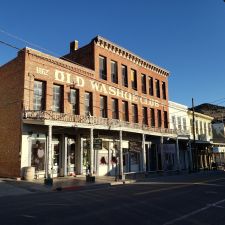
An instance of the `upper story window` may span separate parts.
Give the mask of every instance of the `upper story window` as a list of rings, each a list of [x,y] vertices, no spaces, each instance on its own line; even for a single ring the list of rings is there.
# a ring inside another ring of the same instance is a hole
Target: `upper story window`
[[[104,118],[107,118],[107,96],[100,96],[100,116]]]
[[[173,129],[177,129],[176,121],[176,117],[174,116],[172,116],[172,119]]]
[[[33,105],[33,109],[36,110],[45,110],[46,106],[46,83],[43,81],[34,80],[34,88]]]
[[[186,118],[183,118],[183,130],[187,130],[187,125]]]
[[[146,86],[146,75],[142,74],[141,77],[142,89],[142,93],[146,94],[147,89]]]
[[[112,98],[112,119],[119,119],[119,114],[118,103],[118,99]]]
[[[182,117],[177,117],[178,127],[179,131],[180,130],[182,129],[181,118]]]
[[[79,89],[72,89],[71,87],[70,92],[70,101],[72,108],[72,113],[76,115],[79,115]]]
[[[53,85],[53,102],[52,111],[57,112],[62,112],[63,110],[62,111],[63,107],[63,87],[60,85]]]
[[[100,79],[107,80],[107,64],[106,57],[100,56],[99,57],[99,75]]]
[[[162,82],[162,95],[163,99],[166,99],[166,83],[164,82]]]
[[[85,96],[83,97],[85,97],[84,102],[84,112],[85,116],[89,116],[93,115],[93,108],[92,97],[92,93],[90,92],[85,92]]]
[[[121,67],[122,80],[122,84],[124,87],[128,87],[128,77],[127,70],[127,66],[123,65]]]
[[[157,110],[157,113],[158,125],[159,128],[162,127],[162,119],[161,110]]]
[[[132,89],[137,90],[137,74],[136,70],[131,69],[131,83]]]
[[[204,134],[207,134],[207,126],[205,121],[204,124]]]
[[[153,78],[151,77],[149,77],[149,95],[153,96],[154,95],[154,91]]]
[[[168,115],[167,111],[164,111],[164,128],[168,128]]]
[[[117,83],[118,85],[118,66],[117,62],[113,61],[111,61],[111,80],[113,83]]]
[[[196,134],[200,134],[199,133],[198,121],[196,119],[195,124]]]
[[[159,99],[160,97],[160,81],[156,79],[155,82],[156,95]]]
[[[151,127],[155,127],[155,112],[154,108],[152,108],[150,109],[151,119]]]
[[[128,114],[129,116],[128,111],[128,102],[126,101],[122,101],[122,120],[125,121],[129,121],[129,117]]]
[[[194,119],[190,119],[190,125],[191,133],[194,134],[193,120]]]
[[[148,125],[148,114],[147,107],[143,107],[142,110],[142,112],[143,124]]]
[[[132,104],[132,115],[133,117],[132,122],[134,123],[138,123],[138,109],[137,104]]]
[[[212,133],[210,132],[212,131],[211,128],[211,123],[208,123],[208,133],[210,137]]]
[[[200,123],[200,134],[203,134],[203,125],[201,120]]]

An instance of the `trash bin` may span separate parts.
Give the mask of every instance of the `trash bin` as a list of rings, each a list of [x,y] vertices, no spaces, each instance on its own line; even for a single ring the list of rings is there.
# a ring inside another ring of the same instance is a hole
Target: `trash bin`
[[[94,183],[95,181],[95,176],[87,175],[86,176],[86,182],[90,182]]]
[[[34,179],[35,173],[35,167],[25,167],[24,170],[24,175],[23,176],[24,180],[31,181]]]

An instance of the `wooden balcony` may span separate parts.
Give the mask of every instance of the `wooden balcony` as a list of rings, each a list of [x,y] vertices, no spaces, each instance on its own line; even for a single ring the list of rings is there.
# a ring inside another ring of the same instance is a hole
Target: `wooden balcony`
[[[151,127],[147,125],[136,123],[132,123],[115,119],[111,119],[92,116],[75,115],[73,114],[59,113],[51,111],[43,111],[25,110],[23,113],[23,118],[24,122],[28,121],[32,122],[39,121],[57,121],[67,123],[73,123],[74,125],[75,126],[82,127],[82,125],[91,126],[91,127],[96,126],[102,126],[103,129],[108,129],[117,130],[126,128],[131,130],[135,133],[135,130],[150,132],[156,133],[167,134],[177,135],[177,132],[174,130],[166,128],[161,128]]]

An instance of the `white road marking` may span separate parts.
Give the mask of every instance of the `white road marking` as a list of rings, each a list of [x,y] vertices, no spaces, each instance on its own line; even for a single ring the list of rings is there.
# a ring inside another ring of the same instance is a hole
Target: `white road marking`
[[[222,207],[218,206],[218,205],[225,202],[225,199],[223,199],[214,203],[208,204],[204,207],[191,212],[180,217],[174,219],[163,224],[164,225],[169,225],[174,224],[174,223],[188,218],[199,213],[208,209],[211,207],[218,207],[222,208],[220,207],[225,208],[221,206]]]
[[[27,218],[37,218],[35,216],[27,215],[20,215]]]

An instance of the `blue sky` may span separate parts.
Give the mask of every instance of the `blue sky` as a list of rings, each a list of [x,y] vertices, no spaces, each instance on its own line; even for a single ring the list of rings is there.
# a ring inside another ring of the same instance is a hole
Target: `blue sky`
[[[87,44],[95,35],[100,35],[114,42],[144,58],[170,71],[169,84],[169,96],[170,100],[191,106],[191,99],[194,98],[196,105],[206,102],[212,102],[216,104],[225,105],[225,95],[224,91],[225,81],[225,3],[221,0],[116,0],[112,1],[102,0],[75,0],[66,0],[62,1],[48,0],[31,1],[27,0],[16,1],[8,0],[2,0],[0,8],[0,29],[49,50],[59,56],[66,54],[69,50],[69,43],[73,40],[79,40],[79,46]],[[17,55],[15,50],[0,44],[0,65],[5,63]],[[39,49],[0,32],[0,40],[10,43],[20,48],[27,46]]]

